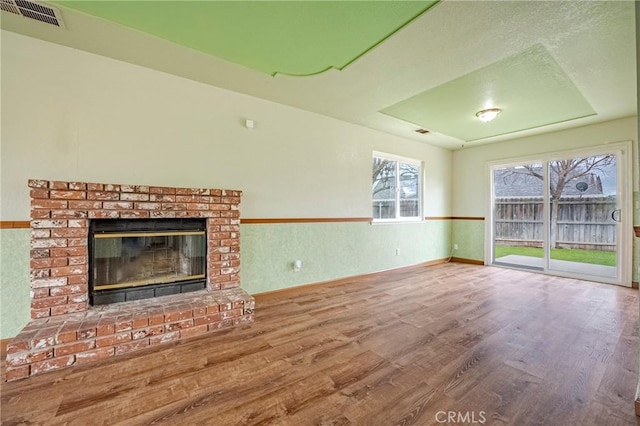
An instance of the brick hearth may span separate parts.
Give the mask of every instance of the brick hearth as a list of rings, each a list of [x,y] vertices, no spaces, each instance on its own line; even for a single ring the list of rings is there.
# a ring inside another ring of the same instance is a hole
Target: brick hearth
[[[201,189],[36,180],[30,180],[31,197],[31,315],[33,319],[7,347],[7,380],[14,380],[56,369],[139,350],[153,345],[190,337],[253,321],[254,299],[240,288],[239,272],[240,264],[239,225],[241,191],[213,189]],[[90,220],[99,218],[206,218],[207,234],[207,290],[138,301],[94,307],[88,305],[88,229]]]

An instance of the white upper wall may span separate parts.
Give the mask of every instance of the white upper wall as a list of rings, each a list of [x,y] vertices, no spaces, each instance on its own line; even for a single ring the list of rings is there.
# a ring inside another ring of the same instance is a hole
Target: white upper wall
[[[426,172],[425,216],[450,216],[452,152],[316,114],[214,87],[164,73],[8,32],[2,30],[1,69],[2,128],[1,133],[1,220],[27,220],[29,216],[29,197],[27,183],[28,178],[56,180],[237,189],[244,190],[242,217],[371,217],[371,151],[380,151],[424,160]],[[250,130],[244,127],[244,119],[255,120],[255,128]]]
[[[453,196],[453,216],[470,216],[481,217],[485,216],[489,194],[489,180],[486,162],[504,159],[512,159],[525,156],[602,145],[608,143],[627,141],[634,141],[634,163],[633,182],[634,191],[638,191],[637,128],[637,116],[616,120],[577,128],[475,147],[455,151],[453,157],[453,186],[455,190]]]

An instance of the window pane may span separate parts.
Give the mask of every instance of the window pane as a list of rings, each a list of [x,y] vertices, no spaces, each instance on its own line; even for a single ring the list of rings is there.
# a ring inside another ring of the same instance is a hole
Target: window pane
[[[400,163],[399,166],[400,171],[399,182],[400,189],[399,193],[400,203],[400,217],[418,217],[420,213],[419,210],[419,181],[420,167],[412,164]]]
[[[534,269],[543,269],[544,212],[543,205],[543,166],[540,162],[509,167],[496,167],[493,172],[494,190],[493,216],[494,224],[494,261],[497,263],[524,267]]]
[[[377,157],[373,157],[373,186],[372,190],[373,196],[373,219],[392,219],[396,217],[396,174],[397,162],[392,160]]]

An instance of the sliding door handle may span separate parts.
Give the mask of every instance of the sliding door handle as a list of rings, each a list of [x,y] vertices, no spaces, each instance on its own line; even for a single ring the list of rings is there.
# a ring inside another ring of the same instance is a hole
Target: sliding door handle
[[[621,222],[620,213],[621,215],[621,209],[615,209],[617,210],[613,210],[611,214],[611,219],[616,222]]]

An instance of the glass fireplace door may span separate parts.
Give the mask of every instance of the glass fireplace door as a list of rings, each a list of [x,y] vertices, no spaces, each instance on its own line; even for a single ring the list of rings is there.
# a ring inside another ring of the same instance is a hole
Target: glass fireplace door
[[[206,289],[207,255],[207,238],[205,221],[200,219],[101,219],[90,222],[90,270],[89,283],[91,303],[95,305],[128,301]]]
[[[94,263],[93,274],[94,290],[102,290],[168,283],[205,277],[205,231],[194,231],[192,232],[121,233],[96,235],[94,245]]]

